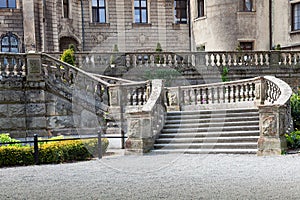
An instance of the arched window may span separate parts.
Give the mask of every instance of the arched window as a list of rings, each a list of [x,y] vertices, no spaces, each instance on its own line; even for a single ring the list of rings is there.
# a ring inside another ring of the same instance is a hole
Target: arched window
[[[1,39],[1,52],[11,52],[18,53],[19,51],[19,42],[17,36],[16,36],[10,32],[8,34],[4,35]]]

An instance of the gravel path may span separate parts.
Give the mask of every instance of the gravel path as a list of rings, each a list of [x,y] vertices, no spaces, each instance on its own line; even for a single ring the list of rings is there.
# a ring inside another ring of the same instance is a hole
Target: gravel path
[[[294,155],[271,157],[258,157],[254,155],[193,155],[174,154],[168,155],[126,156],[113,156],[105,157],[101,160],[55,165],[32,166],[0,169],[0,199],[104,199],[226,199],[300,199],[300,156]]]

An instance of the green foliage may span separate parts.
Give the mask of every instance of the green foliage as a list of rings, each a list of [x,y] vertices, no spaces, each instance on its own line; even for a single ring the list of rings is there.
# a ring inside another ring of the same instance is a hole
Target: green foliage
[[[297,94],[293,94],[291,98],[290,97],[291,107],[291,116],[292,114],[294,128],[300,129],[300,89]]]
[[[26,165],[30,165],[34,164],[33,149],[33,147],[25,146],[21,147],[15,146],[1,146],[0,149],[0,167],[10,166],[14,166],[18,165],[19,166]]]
[[[21,142],[18,140],[14,139],[10,137],[8,133],[3,133],[5,134],[0,134],[0,143],[4,143],[15,142]],[[10,145],[6,145],[9,146],[22,146],[22,144],[8,144]]]
[[[162,52],[163,51],[160,43],[158,41],[155,51],[158,52]]]
[[[227,66],[223,67],[222,71],[221,78],[223,82],[228,82],[229,81],[228,74],[229,71],[227,67],[225,67]]]
[[[116,60],[116,59],[115,55],[111,55],[110,60],[110,64],[115,64]],[[113,48],[113,53],[115,53],[119,52],[118,47],[118,46],[116,43]]]
[[[88,160],[97,155],[97,139],[89,139],[87,140],[74,140],[55,142],[50,142],[39,145],[39,160],[40,164],[58,163],[76,161],[84,160]],[[8,166],[25,165],[29,165],[34,164],[34,152],[33,147],[23,146],[0,146],[0,167]],[[107,139],[103,137],[102,142],[102,152],[105,153],[107,149],[109,143]]]
[[[74,48],[76,47],[73,47],[70,45],[69,49],[66,49],[61,56],[61,61],[65,62],[73,66],[75,66],[75,61]]]
[[[145,72],[144,79],[148,80],[159,79],[164,79],[166,81],[165,84],[167,87],[171,86],[172,79],[173,80],[177,80],[180,75],[181,77],[181,74],[177,71],[173,69],[157,69],[153,71],[149,70]]]
[[[300,148],[300,132],[299,130],[295,130],[297,131],[294,131],[289,134],[285,134],[286,140],[287,140],[287,144],[288,148],[293,149]]]

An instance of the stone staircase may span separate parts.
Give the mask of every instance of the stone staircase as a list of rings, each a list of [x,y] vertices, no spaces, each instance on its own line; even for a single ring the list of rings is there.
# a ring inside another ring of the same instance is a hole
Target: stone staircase
[[[154,145],[153,153],[221,153],[244,154],[253,154],[257,152],[257,143],[259,136],[259,115],[257,109],[232,109],[228,110],[209,110],[187,111],[172,111],[167,113],[166,123]]]

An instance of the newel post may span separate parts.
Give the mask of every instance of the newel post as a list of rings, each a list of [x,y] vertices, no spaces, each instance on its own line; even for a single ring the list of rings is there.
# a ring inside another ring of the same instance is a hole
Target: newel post
[[[256,107],[261,106],[259,105],[264,105],[264,103],[266,99],[266,82],[264,77],[259,77],[258,80],[255,81],[255,102],[254,102]]]
[[[41,54],[32,52],[34,53],[28,53],[27,56],[27,78],[26,76],[27,81],[31,81],[36,82],[43,81],[42,69]]]
[[[110,115],[114,120],[117,124],[119,128],[113,128],[109,126],[108,127],[106,131],[108,133],[114,133],[121,134],[124,128],[123,126],[124,120],[124,116],[123,118],[124,112],[124,108],[126,103],[127,102],[123,101],[124,96],[123,98],[122,86],[120,85],[117,85],[113,86],[109,86],[109,111]]]
[[[260,156],[277,155],[281,155],[282,151],[286,150],[286,140],[284,135],[286,132],[286,126],[287,118],[286,114],[288,109],[286,105],[260,105],[259,108],[259,114],[260,122],[259,120],[260,132],[260,137],[258,141],[258,150],[257,155]]]
[[[148,152],[153,148],[155,140],[159,133],[155,128],[164,122],[157,120],[157,116],[153,116],[159,114],[163,113],[158,111],[165,107],[161,103],[161,101],[164,85],[162,80],[152,80],[152,91],[149,98],[147,102],[143,107],[137,106],[132,107],[126,110],[126,115],[128,127],[127,132],[127,138],[125,146],[125,154],[130,154],[141,155]]]

